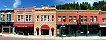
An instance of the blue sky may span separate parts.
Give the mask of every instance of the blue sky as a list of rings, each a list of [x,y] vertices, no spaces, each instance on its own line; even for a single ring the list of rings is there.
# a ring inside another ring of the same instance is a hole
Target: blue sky
[[[80,3],[83,2],[90,2],[88,3],[93,4],[93,2],[102,1],[100,0],[0,0],[0,9],[7,9],[20,8],[25,7],[26,8],[36,6],[36,7],[40,7],[41,5],[46,6],[47,6],[50,5],[48,6],[61,4],[67,3],[78,2]]]

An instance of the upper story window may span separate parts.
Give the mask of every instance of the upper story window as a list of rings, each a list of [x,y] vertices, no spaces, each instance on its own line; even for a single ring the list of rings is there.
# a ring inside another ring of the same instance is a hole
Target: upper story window
[[[54,15],[52,15],[52,21],[54,21],[55,17],[54,19]]]
[[[63,22],[66,22],[66,16],[63,16]]]
[[[72,22],[72,16],[69,16],[69,22]]]
[[[0,20],[1,18],[1,21],[5,21],[5,15],[3,14],[0,15],[1,16]]]
[[[80,17],[81,20],[79,21],[83,22],[83,16]]]
[[[23,15],[18,15],[18,21],[23,21]]]
[[[90,22],[93,22],[93,16],[90,16]]]
[[[43,21],[43,15],[41,15],[41,21]]]
[[[37,15],[36,18],[37,20],[35,21],[39,21],[39,15]]]
[[[76,22],[77,19],[75,15],[73,18],[74,23],[75,22]]]
[[[31,15],[26,15],[26,21],[31,21]]]
[[[106,18],[102,18],[102,22],[106,22]]]
[[[49,15],[46,17],[48,17],[47,19],[49,22]]]
[[[49,15],[41,15],[41,21],[49,21]]]
[[[11,21],[11,14],[7,14],[7,21]]]
[[[44,19],[43,17],[44,21],[47,21],[47,15],[44,15]]]
[[[84,16],[84,22],[87,22],[87,16]]]
[[[58,16],[58,22],[61,22],[61,16]]]
[[[97,16],[94,16],[94,22],[98,21],[97,20]]]

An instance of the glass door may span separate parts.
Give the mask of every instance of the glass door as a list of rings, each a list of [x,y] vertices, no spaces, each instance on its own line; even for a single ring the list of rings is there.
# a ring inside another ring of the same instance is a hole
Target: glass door
[[[3,33],[9,33],[9,28],[4,28],[3,31]]]
[[[66,28],[62,27],[61,30],[61,34],[62,36],[66,36],[69,35],[69,28]]]
[[[49,35],[49,30],[41,29],[41,35]]]

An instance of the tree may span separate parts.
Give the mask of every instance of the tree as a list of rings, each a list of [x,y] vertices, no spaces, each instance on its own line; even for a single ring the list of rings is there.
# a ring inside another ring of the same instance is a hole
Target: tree
[[[101,10],[106,11],[106,1],[100,1],[98,2],[94,2],[92,6],[90,6],[92,5],[87,2],[78,3],[77,1],[77,3],[73,2],[74,3],[68,3],[60,5],[57,5],[56,8],[59,9],[72,10]],[[80,4],[80,5],[79,6],[79,4]]]

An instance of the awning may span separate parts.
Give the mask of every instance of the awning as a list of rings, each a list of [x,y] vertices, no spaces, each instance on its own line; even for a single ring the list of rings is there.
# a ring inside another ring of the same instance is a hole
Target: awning
[[[47,25],[43,25],[42,24],[41,29],[45,29],[49,30],[49,26]]]
[[[34,24],[28,24],[22,23],[24,24],[14,24],[13,27],[34,27]]]

